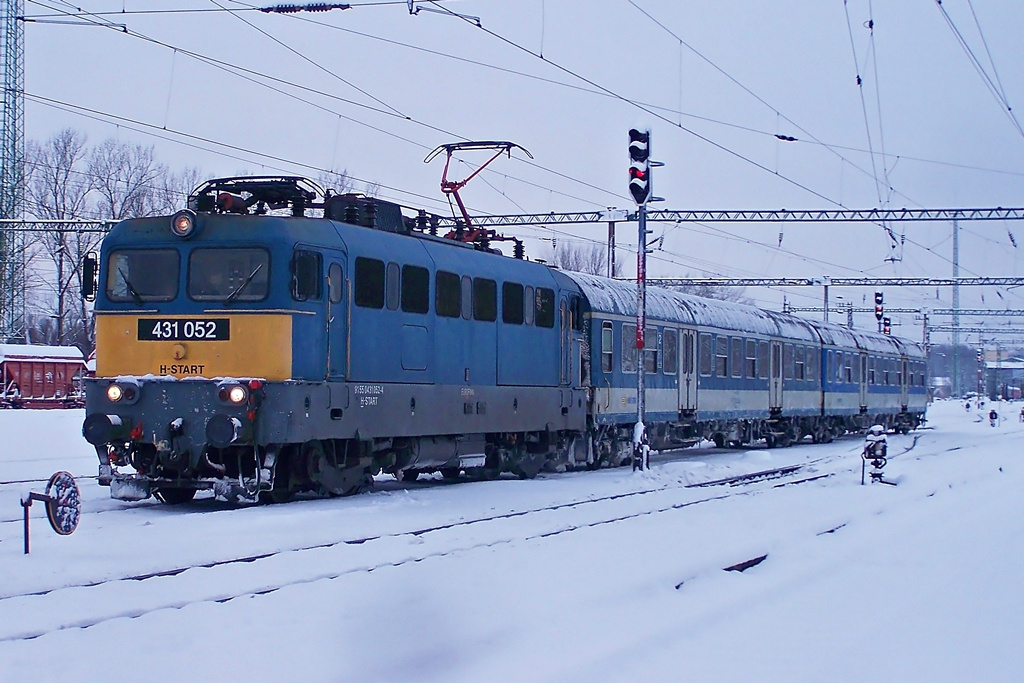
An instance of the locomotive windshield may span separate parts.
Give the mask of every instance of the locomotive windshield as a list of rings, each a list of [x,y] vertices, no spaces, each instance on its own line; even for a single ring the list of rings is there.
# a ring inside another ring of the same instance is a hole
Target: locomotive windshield
[[[151,250],[118,250],[111,253],[108,264],[106,293],[110,300],[116,302],[133,302],[139,305],[146,301],[170,301],[176,296],[178,287],[179,255],[176,250],[168,249]]]
[[[216,301],[227,303],[234,301],[258,301],[266,298],[269,287],[269,254],[266,250],[257,248],[206,248],[193,250],[189,258],[188,295],[193,299],[200,301]]]

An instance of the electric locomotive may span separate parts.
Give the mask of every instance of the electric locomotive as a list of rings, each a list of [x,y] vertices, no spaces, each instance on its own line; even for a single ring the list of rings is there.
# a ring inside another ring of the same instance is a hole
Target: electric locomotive
[[[407,218],[395,204],[355,195],[326,195],[304,178],[223,178],[205,183],[189,199],[189,208],[171,217],[129,219],[117,225],[102,243],[95,296],[97,352],[96,378],[87,382],[84,437],[97,448],[100,484],[110,484],[112,497],[134,501],[154,495],[168,503],[187,501],[204,488],[229,501],[281,500],[300,492],[336,495],[354,493],[369,485],[380,469],[411,479],[426,470],[457,477],[463,470],[489,478],[507,470],[525,478],[535,475],[554,451],[585,430],[587,395],[566,346],[582,343],[580,290],[568,277],[541,264],[501,256],[485,248],[431,235],[426,214]],[[306,217],[312,207],[324,217]]]

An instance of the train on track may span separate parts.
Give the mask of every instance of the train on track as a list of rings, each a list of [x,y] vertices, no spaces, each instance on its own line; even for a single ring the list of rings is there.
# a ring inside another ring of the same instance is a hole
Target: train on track
[[[154,495],[166,503],[184,502],[203,489],[229,501],[286,500],[295,494],[344,495],[361,491],[380,470],[408,480],[426,472],[491,478],[507,471],[528,479],[544,469],[562,470],[624,464],[632,459],[638,372],[645,373],[648,436],[653,449],[681,448],[706,439],[734,448],[760,440],[779,448],[807,437],[818,443],[877,423],[904,432],[922,423],[927,399],[926,355],[920,344],[740,305],[649,287],[644,349],[637,350],[635,284],[569,272],[526,260],[519,242],[511,258],[491,248],[492,231],[459,229],[441,237],[427,213],[407,217],[396,204],[355,194],[331,195],[301,177],[222,178],[202,184],[189,199],[188,208],[171,216],[123,220],[105,238],[98,260],[88,261],[84,280],[96,301],[96,377],[87,380],[84,437],[97,448],[100,484],[110,485],[112,498],[135,501]]]

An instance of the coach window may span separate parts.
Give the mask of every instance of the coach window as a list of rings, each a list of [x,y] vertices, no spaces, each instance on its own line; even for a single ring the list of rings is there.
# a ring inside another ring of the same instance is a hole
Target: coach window
[[[835,354],[834,373],[833,378],[835,382],[839,383],[843,382],[844,365],[843,352],[837,350]]]
[[[844,370],[844,381],[847,383],[852,383],[853,381],[852,367],[853,363],[853,354],[848,352],[844,354],[845,358]]]
[[[664,329],[662,340],[663,354],[663,372],[668,375],[676,375],[678,368],[678,332],[674,329]]]
[[[702,333],[699,336],[699,371],[702,376],[710,376],[712,373],[712,337],[710,334]]]
[[[171,249],[159,250],[122,250],[111,252],[108,263],[106,294],[109,299],[116,302],[133,302],[138,306],[143,301],[170,301],[176,296],[178,289],[180,259],[178,251]],[[231,291],[225,292],[224,298]]]
[[[535,305],[535,294],[533,286],[524,286],[524,325],[534,325],[535,321],[535,314],[536,310]]]
[[[769,371],[769,363],[770,343],[766,341],[763,341],[758,344],[758,358],[757,362],[758,370],[758,375],[760,379],[767,379]]]
[[[398,310],[400,303],[400,278],[401,270],[399,265],[394,262],[388,262],[386,272],[385,292],[386,306],[388,310]]]
[[[553,289],[537,287],[536,290],[536,326],[550,328],[554,327],[555,317],[554,292]]]
[[[716,376],[721,377],[728,377],[728,338],[723,335],[716,335]]]
[[[794,379],[801,381],[805,380],[805,367],[804,360],[805,356],[804,347],[797,345],[794,351]]]
[[[809,347],[806,349],[805,360],[805,375],[807,380],[817,382],[820,377],[818,369],[818,360],[820,349],[813,347]]]
[[[292,295],[295,300],[302,301],[313,299],[319,299],[321,295],[322,265],[322,258],[320,253],[306,250],[295,250],[292,261]],[[248,272],[257,276],[264,268],[257,266]],[[248,279],[249,275],[241,275],[240,282]],[[248,291],[251,285],[241,288],[240,292]],[[255,297],[255,291],[250,294]],[[237,298],[242,298],[240,293]]]
[[[502,287],[502,322],[508,324],[521,325],[524,321],[523,292],[523,286],[517,283],[505,282]]]
[[[385,295],[385,267],[383,261],[361,257],[356,257],[354,272],[355,276],[354,295],[355,306],[379,309],[383,307]]]
[[[656,327],[645,327],[644,352],[645,372],[649,374],[657,373],[658,365],[658,335]]]
[[[868,357],[868,371],[867,382],[870,386],[875,384],[875,357]]]
[[[855,355],[852,360],[852,383],[859,384],[861,380],[860,371],[861,360],[861,356]]]
[[[453,273],[438,270],[435,276],[435,309],[437,314],[444,317],[458,318],[461,312],[461,285],[459,276]]]
[[[730,338],[730,345],[731,357],[730,361],[732,377],[742,377],[743,373],[743,338]]]
[[[783,376],[785,380],[793,380],[793,345],[788,343],[783,346]]]
[[[343,274],[341,265],[337,263],[332,263],[329,269],[329,299],[331,303],[341,303],[343,296]]]
[[[622,351],[621,368],[623,373],[635,373],[637,370],[636,325],[623,323],[622,328],[621,353]]]
[[[603,321],[601,331],[601,364],[602,372],[607,373],[611,373],[613,369],[613,324],[609,321]]]
[[[890,363],[889,359],[882,359],[883,369],[883,385],[888,386],[890,383]]]
[[[745,375],[747,379],[756,379],[757,375],[757,341],[753,340],[747,340],[745,348],[745,366],[746,370]]]
[[[405,264],[402,268],[401,289],[401,309],[405,312],[426,314],[429,309],[429,272],[426,268]]]

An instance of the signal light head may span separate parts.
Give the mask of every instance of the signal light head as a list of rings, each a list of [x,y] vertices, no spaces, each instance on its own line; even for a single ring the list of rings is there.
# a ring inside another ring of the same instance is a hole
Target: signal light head
[[[123,395],[123,388],[116,384],[112,384],[107,387],[106,394],[108,399],[112,402],[118,402],[122,399]]]

